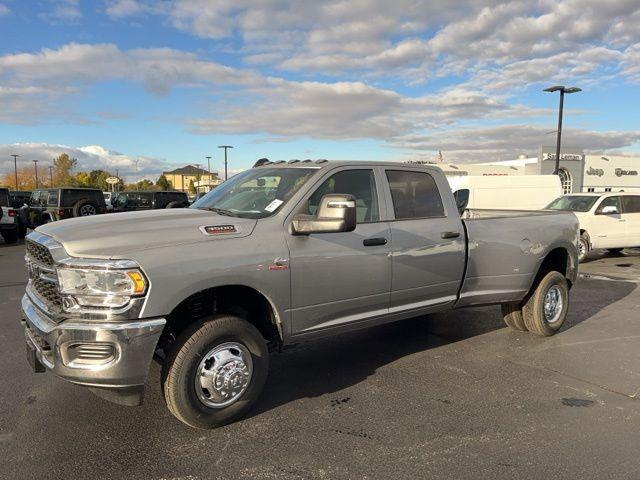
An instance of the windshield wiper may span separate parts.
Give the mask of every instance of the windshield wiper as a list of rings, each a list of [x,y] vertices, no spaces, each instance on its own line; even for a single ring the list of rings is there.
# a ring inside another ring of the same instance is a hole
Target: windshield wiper
[[[213,212],[214,212],[221,215],[228,216],[232,216],[232,217],[236,216],[234,213],[229,210],[213,207],[199,207]]]

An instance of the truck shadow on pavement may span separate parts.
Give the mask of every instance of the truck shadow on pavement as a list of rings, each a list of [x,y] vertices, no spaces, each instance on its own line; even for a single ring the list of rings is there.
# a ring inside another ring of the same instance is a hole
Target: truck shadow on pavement
[[[499,306],[488,307],[465,309],[415,318],[300,345],[281,354],[272,356],[270,375],[260,400],[249,415],[254,416],[301,398],[312,398],[336,392],[357,384],[374,374],[380,368],[413,354],[433,349],[505,328]],[[571,308],[566,322],[559,335],[595,315],[603,309],[632,293],[636,287],[634,283],[602,280],[580,280],[571,293]],[[513,335],[531,335],[531,345],[539,343],[532,334],[513,332]],[[497,344],[505,348],[504,340]]]

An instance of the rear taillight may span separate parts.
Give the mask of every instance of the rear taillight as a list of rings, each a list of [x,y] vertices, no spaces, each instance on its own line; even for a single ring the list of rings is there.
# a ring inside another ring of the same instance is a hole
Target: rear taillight
[[[57,214],[59,217],[63,217],[65,214],[65,210],[63,209],[58,209]]]
[[[8,216],[11,217],[15,217],[17,216],[17,212],[14,210],[10,209],[9,211],[8,209]]]

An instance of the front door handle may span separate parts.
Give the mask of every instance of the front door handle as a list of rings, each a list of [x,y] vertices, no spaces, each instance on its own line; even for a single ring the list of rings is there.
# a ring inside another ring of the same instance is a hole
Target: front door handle
[[[457,238],[460,236],[460,232],[452,231],[448,231],[450,232],[442,232],[441,234],[441,238],[444,239],[450,239]]]
[[[364,239],[363,241],[363,245],[366,246],[381,246],[386,244],[387,243],[387,239],[383,237],[375,237],[377,238],[372,238]]]

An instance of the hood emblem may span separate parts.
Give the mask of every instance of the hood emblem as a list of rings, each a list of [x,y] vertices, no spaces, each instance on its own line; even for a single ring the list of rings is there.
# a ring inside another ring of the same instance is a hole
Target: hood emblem
[[[199,227],[200,231],[205,235],[220,235],[237,233],[238,231],[235,225],[214,225],[212,226],[203,226]]]

